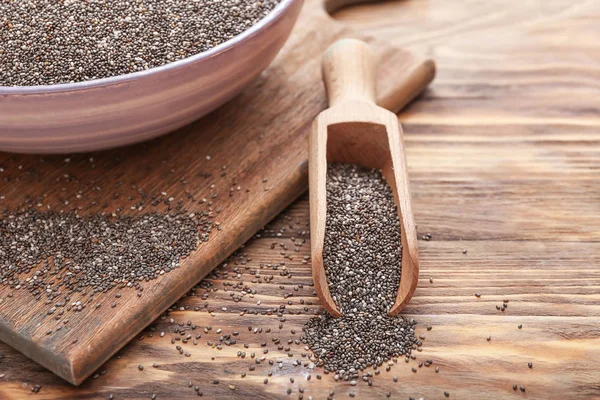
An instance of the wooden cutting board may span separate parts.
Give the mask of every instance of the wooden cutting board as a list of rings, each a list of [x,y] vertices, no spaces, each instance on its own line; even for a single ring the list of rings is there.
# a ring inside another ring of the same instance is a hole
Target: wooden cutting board
[[[95,297],[94,303],[102,303],[101,309],[89,307],[78,313],[67,313],[62,317],[71,319],[60,331],[47,335],[60,322],[45,313],[49,307],[26,291],[0,287],[0,339],[73,384],[79,384],[218,264],[307,189],[307,137],[312,120],[327,105],[320,74],[321,56],[326,47],[340,37],[361,37],[372,46],[378,58],[378,79],[379,103],[392,110],[399,110],[424,89],[433,78],[434,64],[407,52],[356,34],[332,20],[318,0],[309,0],[305,5],[291,38],[274,62],[255,83],[235,99],[210,115],[183,129],[151,142],[122,149],[82,155],[48,157],[0,154],[0,207],[14,209],[28,198],[43,198],[44,210],[49,206],[53,211],[81,209],[80,214],[106,212],[122,208],[125,214],[165,210],[165,203],[141,212],[130,208],[140,200],[140,193],[151,195],[165,192],[193,212],[207,211],[207,204],[197,202],[204,197],[212,200],[213,220],[220,227],[213,230],[208,241],[182,263],[181,267],[145,284],[142,296],[138,297],[135,289],[119,290],[122,295],[116,308],[109,307],[115,298],[116,289]],[[65,204],[66,194],[81,191],[81,197]],[[337,0],[327,5],[328,10],[343,5]],[[113,198],[116,191],[120,193],[118,199]]]

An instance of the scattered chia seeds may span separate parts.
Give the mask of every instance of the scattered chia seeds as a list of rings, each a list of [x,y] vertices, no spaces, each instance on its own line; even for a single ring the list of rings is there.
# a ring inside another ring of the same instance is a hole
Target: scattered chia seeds
[[[278,4],[279,0],[199,0],[195,1],[175,0],[168,1],[156,0],[123,1],[95,0],[86,1],[68,0],[0,0],[0,39],[3,45],[0,49],[0,86],[32,86],[84,81],[141,71],[162,65],[206,51],[242,33],[267,15]]]
[[[163,340],[170,343],[175,357],[181,357],[179,363],[187,366],[190,354],[199,355],[196,346],[206,346],[206,351],[212,352],[209,363],[215,362],[217,353],[222,350],[229,353],[236,350],[240,369],[224,376],[219,367],[196,382],[182,380],[180,384],[190,391],[182,397],[203,396],[202,387],[206,389],[208,397],[224,397],[236,393],[247,394],[248,385],[260,384],[264,389],[281,384],[278,379],[290,374],[289,383],[284,388],[290,395],[297,391],[296,395],[288,398],[311,399],[314,394],[314,375],[321,385],[354,381],[356,386],[349,385],[336,396],[362,398],[361,385],[377,387],[376,379],[401,382],[394,369],[398,359],[389,353],[405,351],[405,362],[416,359],[422,342],[414,336],[414,321],[387,318],[387,309],[394,299],[399,277],[400,260],[396,260],[395,283],[387,282],[387,265],[381,266],[372,260],[368,261],[375,265],[361,273],[375,285],[384,283],[384,289],[376,294],[365,292],[366,311],[357,309],[363,304],[346,295],[341,284],[338,291],[340,306],[349,314],[355,313],[362,326],[351,324],[342,327],[334,326],[330,332],[338,331],[329,338],[323,336],[316,343],[326,348],[331,343],[356,347],[377,361],[371,364],[374,369],[360,372],[351,364],[343,373],[328,365],[324,367],[335,374],[320,376],[315,369],[320,361],[311,354],[305,340],[298,337],[297,323],[318,314],[319,306],[314,300],[316,295],[309,273],[299,273],[297,268],[308,256],[296,255],[301,249],[306,255],[310,233],[307,221],[294,220],[291,215],[285,215],[256,234],[255,238],[272,238],[271,244],[272,256],[281,258],[267,261],[267,257],[253,261],[243,246],[167,310],[134,341]],[[196,217],[189,214],[169,199],[169,218],[192,218],[201,240],[207,242],[212,222],[210,201],[206,211],[195,211]],[[141,376],[151,368],[169,369],[172,359],[156,352],[157,359],[140,360],[124,356],[132,366],[132,370]],[[150,213],[149,202],[155,195],[148,193],[142,212],[131,213],[130,221],[126,223],[121,216],[106,212],[108,224],[117,223],[124,229]],[[111,310],[112,301],[118,301],[118,307],[127,307],[125,283],[118,283],[116,289],[108,293],[103,309]],[[56,286],[69,270],[69,257],[64,255],[63,270],[56,275],[50,275],[51,268],[41,277],[54,277]],[[62,305],[56,306],[57,299],[48,303],[48,314],[52,320],[62,313]],[[0,215],[7,223],[16,218],[11,210],[0,209]],[[136,292],[143,293],[143,280],[131,281],[134,299]],[[76,218],[75,208],[67,208],[54,214]],[[40,267],[33,266],[30,273],[17,274],[18,281],[23,282]],[[343,335],[352,334],[354,329],[359,334],[357,339],[364,342],[353,342],[356,338],[340,339]],[[28,213],[34,203],[26,202],[18,209],[23,213]],[[79,271],[79,280],[73,278],[74,288],[81,283],[85,272],[94,270]],[[428,359],[418,364],[420,369],[430,366],[434,360]],[[67,296],[70,291],[63,282],[58,291]],[[361,288],[360,283],[347,277],[354,290]],[[103,296],[100,292],[88,307],[93,308]],[[237,316],[233,326],[221,318]],[[361,354],[358,363],[367,364],[367,356]],[[51,214],[39,213],[44,224]],[[91,377],[100,379],[107,371],[103,370]],[[378,299],[381,294],[389,306],[381,305]],[[372,323],[362,315],[367,313],[375,318]],[[76,222],[89,223],[87,217],[80,217]],[[328,390],[328,399],[334,399],[334,390]],[[169,397],[167,393],[156,393],[157,398]],[[110,243],[107,238],[100,236],[101,242],[106,245]],[[40,290],[39,297],[54,295]],[[165,191],[160,199],[171,198]],[[151,398],[153,392],[148,390],[146,398]],[[343,319],[329,321],[337,325]],[[295,381],[307,387],[294,386]],[[251,379],[244,387],[244,378]],[[372,334],[376,340],[364,337]],[[395,371],[387,376],[384,371]],[[364,331],[363,326],[375,332]],[[240,377],[237,384],[232,378]],[[419,372],[415,364],[413,373]],[[53,266],[51,256],[48,266]],[[114,358],[122,359],[120,353]],[[346,362],[337,358],[338,363]],[[257,301],[260,295],[262,303]]]
[[[409,356],[421,343],[415,335],[414,329],[416,322],[398,317],[389,317],[387,313],[395,300],[399,284],[401,256],[400,227],[392,192],[379,171],[348,164],[333,164],[328,166],[327,185],[327,217],[324,250],[324,263],[331,293],[343,316],[337,319],[325,314],[312,318],[304,328],[303,342],[313,351],[317,366],[323,366],[326,372],[334,372],[339,379],[355,379],[359,372],[370,366],[377,367],[388,361],[388,368],[395,363],[391,359],[404,355]]]
[[[179,266],[180,258],[188,256],[198,245],[200,232],[210,230],[208,222],[190,216],[186,210],[180,209],[164,214],[154,212],[134,217],[112,217],[97,215],[83,217],[74,212],[63,213],[55,212],[39,212],[33,208],[17,212],[4,210],[0,217],[0,283],[17,290],[24,288],[39,299],[44,296],[51,300],[63,295],[65,300],[49,306],[48,314],[53,314],[58,308],[69,307],[75,311],[80,311],[91,302],[94,294],[107,291],[115,286],[136,288],[141,295],[141,283],[155,278]],[[87,294],[87,300],[69,303],[70,295],[77,292]]]

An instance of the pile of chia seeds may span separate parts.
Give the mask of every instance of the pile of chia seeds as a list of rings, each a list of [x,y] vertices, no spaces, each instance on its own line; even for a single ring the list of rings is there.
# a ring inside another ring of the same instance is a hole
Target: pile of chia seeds
[[[367,367],[376,367],[402,356],[409,358],[412,351],[422,344],[415,335],[415,320],[408,321],[400,317],[389,317],[388,312],[396,298],[401,272],[401,245],[400,226],[396,207],[391,189],[378,170],[347,164],[332,164],[328,166],[327,183],[327,216],[323,258],[330,291],[343,316],[336,319],[325,313],[312,319],[305,325],[303,340],[314,353],[317,366],[323,366],[326,372],[336,373],[335,379],[353,380]]]
[[[85,81],[141,71],[185,58],[210,49],[242,33],[263,18],[278,4],[279,0],[140,0],[136,1],[110,0],[0,0],[0,86],[33,86]]]
[[[39,299],[45,297],[49,300],[79,292],[92,296],[96,293],[105,292],[116,286],[141,288],[140,283],[151,280],[179,266],[180,259],[189,255],[203,238],[208,236],[211,223],[204,222],[181,208],[166,214],[154,212],[135,217],[96,215],[83,217],[74,212],[39,212],[33,208],[18,212],[5,212],[0,220],[0,282],[17,290],[24,288]]]

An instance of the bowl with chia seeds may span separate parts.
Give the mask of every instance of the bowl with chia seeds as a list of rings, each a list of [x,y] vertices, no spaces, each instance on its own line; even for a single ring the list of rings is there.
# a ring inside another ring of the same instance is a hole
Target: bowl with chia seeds
[[[270,64],[288,38],[301,9],[303,0],[143,0],[133,2],[118,0],[92,0],[83,2],[75,0],[0,0],[0,134],[0,150],[23,153],[61,153],[90,151],[115,147],[147,140],[177,129],[207,114],[238,94]]]

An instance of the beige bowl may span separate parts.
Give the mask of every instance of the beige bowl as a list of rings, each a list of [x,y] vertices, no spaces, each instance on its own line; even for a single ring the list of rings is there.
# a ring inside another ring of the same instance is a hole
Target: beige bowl
[[[266,68],[287,40],[300,11],[303,0],[283,0],[280,4],[260,22],[236,37],[210,50],[185,59],[140,72],[84,82],[44,86],[16,87],[0,86],[0,150],[23,153],[59,153],[91,151],[125,145],[146,140],[177,129],[205,115],[235,96]]]

